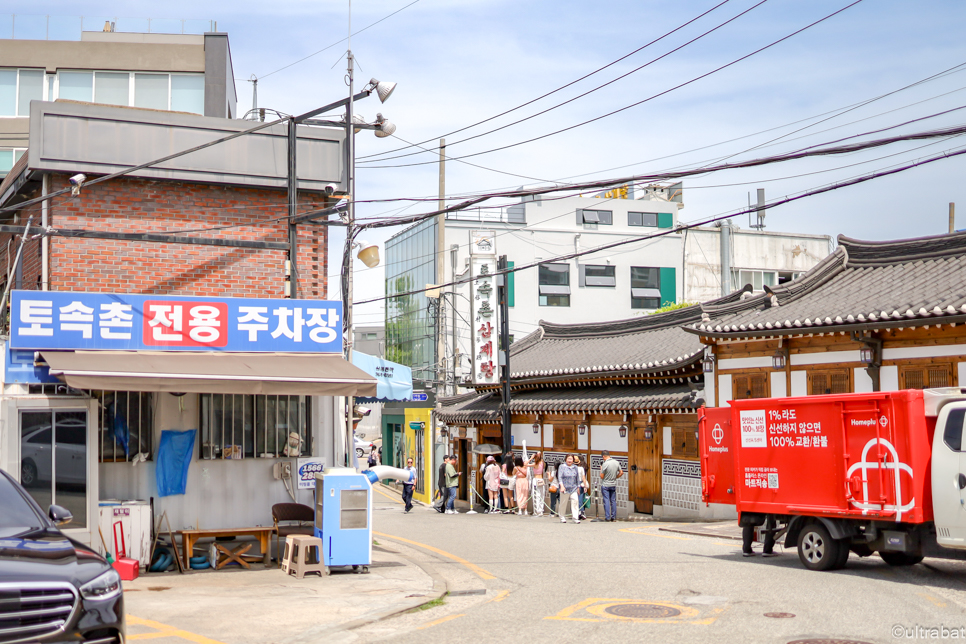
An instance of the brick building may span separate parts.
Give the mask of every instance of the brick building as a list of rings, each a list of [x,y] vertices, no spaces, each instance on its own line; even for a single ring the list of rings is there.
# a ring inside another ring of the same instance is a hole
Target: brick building
[[[275,465],[287,458],[294,472],[296,455],[337,463],[348,453],[339,396],[375,394],[375,380],[342,359],[340,303],[327,301],[327,227],[306,220],[297,225],[297,292],[288,300],[289,228],[287,205],[287,125],[279,124],[91,186],[93,179],[212,142],[255,126],[252,122],[172,112],[66,101],[31,102],[30,145],[0,185],[0,283],[13,286],[18,298],[53,299],[71,291],[77,298],[157,296],[208,298],[222,302],[259,299],[278,330],[289,325],[281,311],[301,307],[299,316],[327,306],[332,348],[313,349],[308,328],[291,350],[277,348],[267,323],[247,348],[215,351],[207,347],[169,351],[164,347],[130,350],[82,349],[55,343],[82,338],[64,324],[64,308],[52,309],[62,325],[51,331],[53,345],[24,346],[18,326],[25,314],[13,305],[2,350],[6,358],[0,414],[0,467],[15,475],[41,505],[62,504],[74,514],[70,536],[95,545],[100,502],[107,499],[153,499],[154,513],[166,512],[174,529],[272,526],[272,504],[294,500],[311,504],[311,490],[296,490]],[[343,129],[298,126],[298,213],[306,213],[329,205],[328,192],[345,193]],[[161,446],[168,431],[198,432],[186,470],[185,493],[161,497],[157,480]],[[78,195],[65,193],[23,208],[17,205],[69,187],[69,178],[79,173],[88,176]],[[33,217],[20,264],[15,261],[27,217]],[[147,311],[134,311],[145,319],[135,336],[149,337]],[[241,320],[230,318],[222,329],[241,334]],[[81,369],[65,368],[58,360],[73,360]],[[72,468],[61,461],[70,452]]]

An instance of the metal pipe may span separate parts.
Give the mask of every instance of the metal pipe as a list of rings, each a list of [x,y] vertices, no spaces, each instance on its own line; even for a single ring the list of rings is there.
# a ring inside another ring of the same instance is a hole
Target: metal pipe
[[[288,289],[285,297],[298,298],[297,242],[297,226],[295,219],[297,212],[297,160],[296,156],[297,140],[297,122],[293,119],[288,120],[288,167],[287,174],[288,202],[288,229],[289,245],[288,256],[290,265]]]
[[[33,215],[29,215],[25,228],[24,233],[21,238],[21,243],[14,261],[14,271],[16,272],[18,266],[19,266],[23,251],[30,228]],[[0,299],[0,309],[5,309],[6,307],[12,284],[12,280],[8,280],[2,299]],[[0,319],[0,329],[2,329],[9,316],[3,315]]]
[[[729,218],[721,222],[720,231],[720,259],[721,281],[721,296],[726,296],[730,294],[732,290],[731,277],[731,223]]]
[[[949,206],[949,233],[955,233],[955,203],[950,201]]]
[[[459,244],[453,244],[450,246],[451,260],[451,281],[453,282],[451,286],[451,328],[452,338],[451,342],[453,361],[453,378],[452,395],[457,395],[457,389],[458,352],[457,343],[457,328],[456,324],[457,318],[456,276]],[[474,330],[470,328],[470,334]]]
[[[41,240],[41,257],[42,261],[41,272],[41,289],[45,291],[49,290],[49,237],[45,234]],[[45,199],[42,203],[41,210],[42,221],[40,226],[46,231],[49,224],[49,201]],[[46,197],[49,189],[49,175],[45,173],[42,178],[42,195]]]

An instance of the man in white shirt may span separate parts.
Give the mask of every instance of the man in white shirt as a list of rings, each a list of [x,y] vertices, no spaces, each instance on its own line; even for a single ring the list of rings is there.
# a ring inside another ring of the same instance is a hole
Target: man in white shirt
[[[406,470],[411,472],[411,477],[409,482],[404,482],[402,498],[405,504],[405,513],[410,512],[413,506],[412,499],[415,485],[416,485],[418,474],[416,469],[414,466],[412,458],[408,458]]]

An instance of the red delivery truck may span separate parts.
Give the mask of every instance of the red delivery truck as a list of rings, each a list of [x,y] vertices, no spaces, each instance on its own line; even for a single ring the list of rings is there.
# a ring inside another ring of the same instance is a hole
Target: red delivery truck
[[[935,389],[731,401],[730,407],[704,409],[698,412],[703,502],[735,505],[742,526],[762,526],[788,547],[796,546],[802,565],[813,570],[829,570],[844,567],[851,551],[862,557],[876,553],[890,565],[913,565],[927,556],[966,559],[966,446],[962,437],[966,415],[966,388]]]

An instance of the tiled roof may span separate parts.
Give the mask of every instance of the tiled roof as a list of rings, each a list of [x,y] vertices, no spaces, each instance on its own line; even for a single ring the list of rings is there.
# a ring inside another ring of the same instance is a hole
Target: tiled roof
[[[729,303],[713,302],[702,306],[704,314],[700,320],[686,323],[690,333],[707,336],[732,338],[807,334],[912,326],[966,321],[966,232],[945,235],[887,242],[861,241],[839,236],[839,248],[799,279],[772,289],[774,296],[765,294]]]
[[[699,360],[704,348],[696,337],[682,330],[682,325],[699,322],[702,309],[697,305],[669,312],[607,323],[563,325],[541,321],[539,329],[511,347],[511,378],[515,381],[542,377],[635,372],[642,373],[673,370]]]
[[[576,387],[565,387],[516,392],[511,395],[510,410],[514,413],[609,412],[687,412],[695,410],[701,404],[687,384],[667,385],[590,386]],[[500,421],[500,392],[489,392],[478,395],[472,393],[441,400],[443,407],[435,411],[438,419],[447,423]]]

